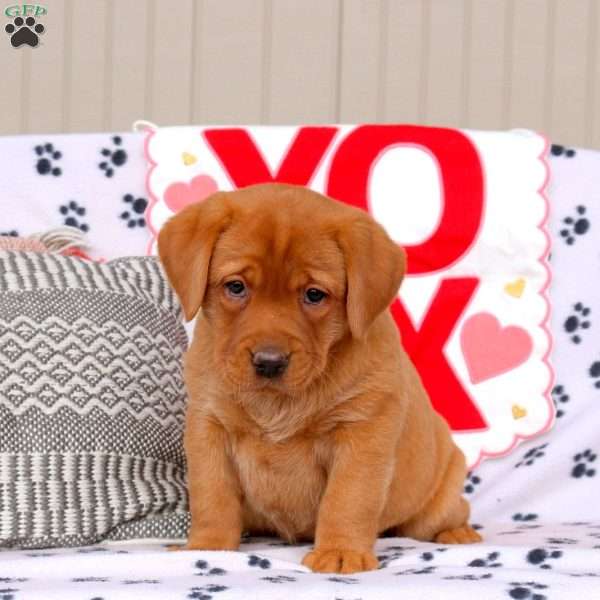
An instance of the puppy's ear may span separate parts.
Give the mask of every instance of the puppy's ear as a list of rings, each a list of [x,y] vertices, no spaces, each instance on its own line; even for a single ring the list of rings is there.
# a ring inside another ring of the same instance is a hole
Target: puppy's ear
[[[180,300],[187,321],[192,320],[202,304],[207,286],[210,260],[218,237],[231,224],[232,210],[227,202],[223,193],[216,193],[202,202],[188,206],[169,220],[160,230],[158,238],[158,253],[169,280]]]
[[[391,239],[383,228],[373,220],[365,216],[353,219],[341,227],[338,234],[338,243],[345,257],[347,276],[346,308],[349,325],[353,337],[360,340],[378,315],[388,307],[396,295],[406,270],[406,255],[403,249]]]

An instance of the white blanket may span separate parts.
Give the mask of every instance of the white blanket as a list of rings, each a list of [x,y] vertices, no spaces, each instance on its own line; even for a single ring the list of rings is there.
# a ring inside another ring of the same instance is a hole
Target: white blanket
[[[600,599],[600,437],[600,279],[600,153],[577,150],[574,156],[555,146],[551,160],[553,179],[550,186],[553,281],[552,285],[555,385],[553,395],[559,411],[556,425],[548,434],[522,445],[513,456],[484,462],[465,484],[465,492],[473,507],[473,522],[481,527],[484,544],[462,547],[445,547],[402,539],[379,540],[377,550],[382,560],[382,570],[345,578],[308,573],[299,563],[307,548],[282,546],[275,540],[246,543],[240,553],[167,553],[162,545],[56,551],[0,552],[0,600],[187,599],[269,598],[347,600],[396,598],[417,599],[454,598],[462,600],[472,594],[484,599],[507,598],[531,600]],[[0,231],[18,230],[23,235],[65,223],[60,208],[70,199],[84,205],[95,256],[109,257],[144,253],[149,236],[143,227],[129,228],[122,217],[126,189],[139,198],[143,194],[141,136],[123,136],[122,145],[132,158],[109,178],[103,176],[98,155],[111,136],[95,136],[93,152],[79,154],[92,162],[70,167],[79,196],[70,192],[66,179],[58,185],[61,176],[43,175],[34,187],[28,178],[35,168],[35,146],[52,141],[76,145],[74,136],[19,139],[12,161],[0,161],[0,180],[6,188],[0,198]],[[11,182],[27,183],[31,193],[18,189]],[[18,202],[5,197],[7,190],[20,196]],[[0,154],[7,151],[6,140],[0,140]],[[98,175],[98,179],[85,185],[86,178]]]
[[[290,600],[382,600],[387,598],[463,600],[472,593],[485,600],[506,599],[551,600],[573,598],[588,600],[600,597],[600,524],[561,524],[543,527],[530,523],[489,525],[484,528],[485,544],[454,547],[420,543],[407,539],[390,538],[378,541],[376,550],[382,565],[378,571],[351,575],[313,574],[299,563],[309,546],[288,546],[272,540],[248,540],[238,552],[168,552],[163,545],[119,545],[60,550],[2,553],[0,565],[0,597],[4,600],[81,600],[164,599],[228,600],[233,599]]]

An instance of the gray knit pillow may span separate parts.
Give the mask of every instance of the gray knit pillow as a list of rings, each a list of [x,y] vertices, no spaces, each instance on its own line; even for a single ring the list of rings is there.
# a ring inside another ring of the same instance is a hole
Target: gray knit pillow
[[[188,341],[181,323],[180,307],[157,261],[147,257],[120,259],[103,265],[54,254],[2,251],[0,255],[0,547],[41,547],[82,545],[108,539],[185,537],[188,524],[184,453],[182,441],[185,401],[181,359]]]

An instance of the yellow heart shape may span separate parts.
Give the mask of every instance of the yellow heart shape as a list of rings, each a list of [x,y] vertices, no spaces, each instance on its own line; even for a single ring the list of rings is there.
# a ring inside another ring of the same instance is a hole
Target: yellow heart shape
[[[520,278],[516,280],[505,285],[504,289],[506,293],[516,298],[520,298],[524,291],[526,283],[525,279]]]
[[[189,166],[197,162],[197,157],[192,154],[187,152],[183,152],[182,155],[182,160],[184,164],[184,165]]]
[[[515,420],[517,420],[523,418],[528,415],[527,414],[527,410],[519,405],[516,404],[512,406],[512,415]]]

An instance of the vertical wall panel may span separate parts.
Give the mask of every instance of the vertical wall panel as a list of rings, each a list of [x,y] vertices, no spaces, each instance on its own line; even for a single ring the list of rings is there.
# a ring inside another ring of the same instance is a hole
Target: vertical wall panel
[[[149,118],[160,125],[176,125],[189,123],[191,114],[192,78],[192,45],[194,22],[194,0],[180,0],[175,4],[162,0],[154,0],[151,7],[152,38],[147,51],[151,54],[151,73],[147,83],[146,94],[150,94]]]
[[[133,120],[143,117],[162,125],[193,123],[278,123],[352,121],[394,121],[494,129],[520,126],[539,130],[567,145],[600,147],[600,0],[242,0],[183,0],[176,4],[162,0],[46,0],[48,14],[39,19],[47,27],[37,48],[12,48],[6,35],[0,51],[3,82],[0,94],[0,134],[129,129]]]
[[[60,132],[63,128],[64,61],[63,57],[65,38],[65,2],[61,0],[55,0],[48,7],[48,14],[40,17],[40,22],[45,26],[45,31],[40,37],[40,44],[35,48],[21,46],[14,52],[22,52],[25,65],[24,75],[25,95],[23,99],[24,103],[25,117],[23,124],[24,132],[34,133],[41,132]],[[13,49],[9,44],[8,48]]]
[[[425,109],[427,52],[428,48],[429,0],[392,0],[389,4],[388,11],[386,39],[387,43],[386,66],[384,89],[385,120],[389,121],[418,123],[424,121]]]
[[[464,112],[463,104],[465,100],[464,91],[464,45],[469,36],[465,36],[464,27],[467,3],[463,1],[435,1],[431,2],[429,15],[428,58],[426,66],[427,92],[425,99],[425,119],[432,124],[459,126]]]
[[[262,39],[265,5],[264,0],[256,0],[252,2],[224,2],[220,0],[206,0],[202,3],[196,1],[196,21],[194,33],[193,73],[194,77],[191,113],[193,123],[243,123],[260,123],[261,114],[263,83],[263,52]]]
[[[515,0],[511,26],[511,37],[508,109],[508,124],[512,127],[523,127],[541,131],[546,130],[544,122],[548,69],[550,58],[548,54],[551,41],[548,9],[550,0]]]
[[[587,125],[589,129],[585,142],[588,147],[600,148],[600,109],[597,105],[600,100],[600,8],[595,0],[590,0],[591,8],[589,47],[590,58],[588,79],[588,103],[586,112],[587,116]]]
[[[346,0],[341,3],[340,67],[339,114],[337,120],[343,123],[375,121],[377,117],[380,85],[381,41],[383,34],[381,30],[381,13],[383,9],[381,3],[367,0]]]
[[[149,4],[138,0],[118,0],[118,9],[112,13],[112,69],[111,84],[107,100],[109,106],[108,113],[110,117],[110,129],[114,131],[129,131],[135,119],[150,119],[145,113],[146,75],[147,52],[146,54]],[[131,27],[134,22],[136,27]]]
[[[506,126],[505,100],[507,61],[506,43],[507,33],[507,16],[512,8],[512,0],[478,0],[471,3],[471,12],[470,29],[465,33],[470,37],[469,54],[465,58],[468,75],[464,121],[466,126],[473,128],[486,128],[490,122],[499,128]]]
[[[265,120],[271,123],[331,122],[336,120],[338,73],[339,0],[274,0],[271,6],[271,39],[268,63],[270,67]]]
[[[24,131],[25,113],[24,115],[25,103],[24,94],[25,90],[24,81],[24,56],[33,50],[28,49],[27,53],[14,48],[5,39],[0,49],[0,73],[2,73],[2,86],[0,90],[0,135],[18,134]]]
[[[69,62],[69,87],[65,91],[67,95],[66,127],[68,131],[101,131],[108,127],[105,115],[106,90],[110,82],[106,75],[111,73],[111,65],[105,64],[111,57],[107,53],[110,42],[107,38],[107,23],[112,14],[110,4],[105,0],[87,0],[83,2],[75,0],[71,4],[71,15],[70,26],[71,30]]]
[[[586,136],[586,103],[588,64],[589,59],[587,55],[590,12],[590,0],[556,0],[554,31],[554,46],[551,58],[553,65],[551,94],[549,100],[552,104],[551,119],[547,126],[552,135],[557,141],[570,139],[584,140]]]

